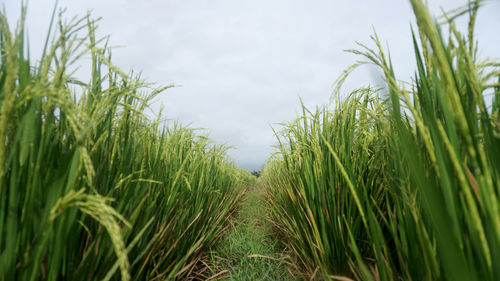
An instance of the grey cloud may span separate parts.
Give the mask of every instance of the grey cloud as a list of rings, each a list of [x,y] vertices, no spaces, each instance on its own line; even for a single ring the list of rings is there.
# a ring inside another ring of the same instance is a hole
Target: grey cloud
[[[76,14],[83,15],[92,8],[95,17],[104,17],[100,23],[100,36],[111,34],[110,45],[124,46],[113,51],[113,60],[120,67],[127,71],[133,68],[149,80],[164,84],[176,83],[183,86],[167,90],[153,107],[157,110],[163,103],[166,117],[200,128],[209,128],[211,138],[218,143],[227,143],[239,148],[229,152],[240,166],[249,169],[259,169],[273,150],[272,146],[275,142],[270,126],[279,127],[277,123],[294,119],[300,109],[299,95],[308,107],[328,103],[332,89],[332,84],[345,68],[359,58],[342,51],[355,47],[355,40],[371,45],[369,37],[374,26],[381,39],[389,45],[397,76],[402,79],[408,79],[414,71],[410,27],[413,17],[408,1],[335,1],[263,0],[245,1],[223,0],[201,1],[173,0],[169,1],[91,0],[87,1],[61,0],[59,5],[68,7],[68,16]],[[477,32],[483,56],[497,56],[500,34],[499,2],[489,1],[480,13]],[[41,0],[34,0],[30,2],[28,22],[32,55],[36,57],[40,52],[52,6]],[[356,72],[345,84],[345,91],[376,82],[377,72],[365,67]],[[440,5],[449,10],[466,1],[442,0],[431,2],[431,9],[438,15]],[[19,4],[9,0],[5,4],[9,17],[18,13]]]

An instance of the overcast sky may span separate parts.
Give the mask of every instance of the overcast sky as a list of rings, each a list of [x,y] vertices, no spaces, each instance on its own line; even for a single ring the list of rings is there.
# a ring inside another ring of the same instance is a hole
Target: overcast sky
[[[379,36],[389,47],[398,78],[406,79],[412,74],[414,61],[411,41],[410,24],[415,21],[408,0],[356,0],[303,1],[287,0],[197,0],[135,0],[59,0],[59,7],[67,7],[67,16],[84,15],[90,9],[95,18],[102,17],[98,32],[99,36],[110,35],[110,45],[123,47],[113,50],[113,63],[126,71],[140,72],[150,81],[165,85],[173,83],[180,86],[168,90],[156,101],[155,109],[163,105],[166,117],[199,128],[206,128],[215,142],[237,146],[229,152],[239,166],[251,170],[259,170],[272,151],[275,140],[271,127],[279,128],[278,123],[295,119],[300,109],[299,96],[309,108],[328,103],[332,90],[332,84],[342,71],[358,58],[342,50],[355,47],[355,41],[370,44],[373,24]],[[491,0],[480,10],[476,34],[479,41],[482,57],[498,58],[500,54],[500,0]],[[30,51],[35,60],[40,55],[54,2],[50,0],[30,0],[27,21],[30,39]],[[379,75],[372,69],[365,67],[355,73],[346,84],[346,91],[375,82]],[[466,2],[459,0],[430,1],[432,13],[439,15],[441,6],[447,11]],[[20,0],[0,0],[5,7],[10,22],[14,23],[19,15]]]

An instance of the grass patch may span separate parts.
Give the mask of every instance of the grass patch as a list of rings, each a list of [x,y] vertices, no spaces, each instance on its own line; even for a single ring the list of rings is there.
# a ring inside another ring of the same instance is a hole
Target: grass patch
[[[272,234],[265,207],[262,189],[256,186],[251,186],[247,192],[238,214],[232,224],[232,228],[223,238],[216,251],[212,256],[213,261],[217,268],[215,274],[219,273],[223,277],[229,280],[294,280],[287,269],[286,260],[286,256],[280,252],[280,246],[278,242]]]

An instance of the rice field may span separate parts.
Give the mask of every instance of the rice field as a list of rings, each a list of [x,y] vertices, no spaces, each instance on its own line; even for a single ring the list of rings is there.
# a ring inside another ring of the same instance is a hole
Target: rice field
[[[226,147],[212,144],[207,137],[180,125],[166,126],[159,113],[154,120],[144,114],[152,99],[170,87],[155,87],[133,75],[126,74],[111,63],[111,54],[105,43],[95,39],[95,23],[89,16],[68,21],[54,16],[42,57],[35,63],[29,60],[22,21],[17,28],[8,27],[5,14],[0,14],[1,65],[0,70],[0,195],[0,280],[168,280],[181,279],[188,275],[205,251],[215,243],[228,226],[227,219],[234,211],[246,182],[253,178],[250,173],[237,168],[227,156]],[[69,69],[84,56],[89,56],[92,63],[89,83],[77,80]]]
[[[377,33],[372,36],[372,48],[362,45],[351,51],[366,61],[379,67],[384,76],[386,87],[382,89],[369,87],[361,88],[341,98],[334,94],[334,105],[310,111],[304,108],[303,115],[277,131],[280,152],[267,163],[263,176],[266,180],[275,228],[298,258],[308,279],[326,280],[500,280],[500,215],[499,116],[500,74],[498,62],[480,59],[477,54],[478,46],[474,38],[474,22],[481,2],[474,1],[444,18],[445,23],[440,25],[432,18],[422,1],[411,0],[417,24],[412,32],[416,65],[414,79],[405,84],[397,80],[387,52],[383,48]],[[469,17],[468,30],[458,31],[453,20],[460,15]],[[355,64],[338,80],[339,86],[352,70]]]
[[[108,42],[96,38],[96,22],[89,16],[68,20],[54,11],[42,56],[34,62],[30,60],[28,40],[24,28],[25,12],[16,28],[9,26],[5,12],[0,13],[0,222],[0,280],[342,280],[500,280],[500,62],[480,58],[473,30],[482,1],[473,1],[437,20],[421,0],[410,0],[417,24],[411,31],[416,73],[411,81],[402,82],[396,77],[388,51],[383,48],[379,36],[374,32],[370,46],[361,44],[350,51],[363,60],[348,68],[337,81],[331,103],[311,110],[303,106],[302,115],[275,130],[278,150],[267,162],[258,180],[248,171],[238,168],[227,153],[228,146],[214,144],[207,135],[180,124],[166,122],[160,113],[148,114],[154,99],[174,85],[157,86],[132,73],[126,73],[113,64]],[[359,89],[346,93],[341,86],[353,70],[364,62],[376,65],[384,76],[385,85],[378,87],[360,85]],[[91,63],[88,82],[76,77],[75,66],[83,62]],[[454,21],[467,16],[469,23],[466,30],[459,30]]]

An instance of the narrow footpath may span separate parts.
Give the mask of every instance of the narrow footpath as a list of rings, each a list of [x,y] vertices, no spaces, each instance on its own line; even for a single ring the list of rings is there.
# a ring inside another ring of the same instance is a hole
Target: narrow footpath
[[[287,269],[285,257],[280,251],[278,241],[271,236],[271,226],[266,220],[266,216],[264,202],[264,195],[261,188],[255,187],[251,187],[246,194],[243,202],[231,231],[227,233],[217,248],[216,253],[213,257],[213,262],[217,265],[217,269],[212,280],[253,280],[294,280]]]

